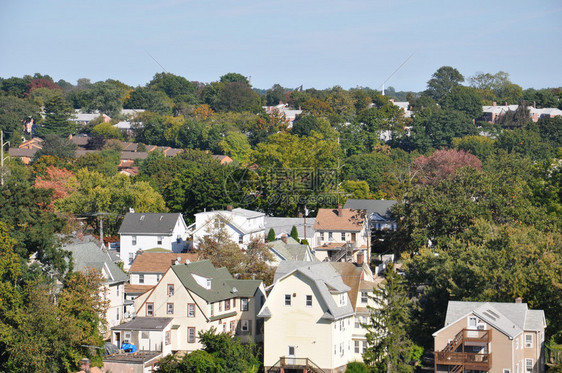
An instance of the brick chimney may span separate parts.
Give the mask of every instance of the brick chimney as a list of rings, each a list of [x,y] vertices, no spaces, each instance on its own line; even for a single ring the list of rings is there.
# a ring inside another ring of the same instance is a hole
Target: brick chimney
[[[227,205],[226,210],[228,211],[232,211],[233,208],[232,205]]]
[[[303,213],[299,213],[298,216],[298,218],[303,218]]]
[[[358,265],[362,266],[364,262],[364,253],[365,252],[361,251],[357,253],[357,265]]]
[[[522,302],[522,298],[520,297],[518,297],[515,299],[515,303],[521,304]]]
[[[283,241],[286,245],[288,242],[288,238],[286,234],[283,234],[281,237],[282,243]]]
[[[338,207],[337,214],[340,218],[341,217],[343,212],[342,209],[342,204],[338,204]]]
[[[85,372],[88,373],[90,372],[90,361],[88,358],[84,358],[80,360],[80,369]]]
[[[494,106],[497,106],[497,102],[494,101],[492,105],[492,106],[496,107]]]

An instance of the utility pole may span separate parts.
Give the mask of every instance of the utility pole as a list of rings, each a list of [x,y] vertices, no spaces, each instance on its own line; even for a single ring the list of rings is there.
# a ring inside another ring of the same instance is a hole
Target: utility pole
[[[6,145],[9,145],[9,141],[4,142],[4,134],[3,130],[0,130],[0,179],[0,183],[3,188],[4,184],[4,171],[5,173],[4,166],[4,161],[9,157],[4,155],[4,149]]]

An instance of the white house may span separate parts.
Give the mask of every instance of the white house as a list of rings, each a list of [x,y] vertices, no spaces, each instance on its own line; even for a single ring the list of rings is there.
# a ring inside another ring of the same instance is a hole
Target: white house
[[[71,244],[63,245],[63,249],[71,252],[72,254],[74,269],[78,271],[86,271],[89,269],[94,269],[99,271],[105,280],[103,286],[100,290],[104,299],[109,301],[109,307],[106,314],[106,320],[110,328],[122,322],[124,315],[124,299],[125,287],[128,277],[111,259],[107,253],[101,250],[100,245],[95,242],[90,241],[81,243],[77,242]]]
[[[370,258],[368,225],[366,217],[366,211],[363,209],[354,209],[344,208],[340,205],[335,209],[319,209],[314,226],[314,238],[310,245],[314,248],[316,257],[321,260],[339,261],[343,260],[350,261],[357,261],[357,256],[360,252],[369,264]]]
[[[135,299],[136,318],[131,321],[112,328],[112,343],[119,345],[125,340],[135,345],[141,350],[158,351],[165,355],[179,351],[188,352],[203,348],[198,339],[198,333],[213,328],[220,332],[228,332],[241,338],[242,342],[252,341],[261,342],[263,338],[260,323],[257,319],[257,314],[265,300],[265,290],[260,280],[238,280],[233,278],[226,268],[215,268],[208,260],[171,266],[154,288]]]
[[[300,244],[290,236],[289,237],[285,235],[281,237],[281,239],[270,242],[266,244],[274,258],[268,263],[271,266],[277,266],[282,261],[290,260],[295,261],[318,262],[318,260],[308,245]]]
[[[139,249],[145,251],[150,249],[159,248],[169,252],[179,253],[186,250],[187,246],[187,226],[181,213],[127,213],[122,223],[119,231],[120,239],[120,257],[124,264],[124,268],[128,271]]]
[[[366,331],[362,325],[368,323],[368,312],[367,305],[374,306],[374,302],[369,296],[376,285],[368,266],[344,262],[326,262],[318,263],[285,261],[280,263],[275,275],[274,283],[267,300],[258,316],[264,318],[264,369],[269,372],[280,372],[306,368],[313,372],[315,368],[320,368],[323,372],[332,373],[344,371],[347,364],[353,361],[362,361],[362,354],[366,346]]]
[[[315,222],[315,218],[301,216],[299,213],[299,217],[294,218],[290,217],[275,217],[265,216],[265,233],[268,234],[270,229],[274,230],[277,239],[285,235],[289,236],[293,227],[296,227],[299,240],[306,240],[311,243],[313,235],[313,227]]]
[[[239,244],[242,248],[246,249],[248,244],[255,239],[264,240],[265,236],[265,214],[260,212],[239,208],[232,209],[229,205],[226,210],[214,211],[206,211],[195,214],[196,221],[190,228],[194,244],[197,245],[202,241],[205,236],[212,235],[220,229],[227,233],[231,240]]]

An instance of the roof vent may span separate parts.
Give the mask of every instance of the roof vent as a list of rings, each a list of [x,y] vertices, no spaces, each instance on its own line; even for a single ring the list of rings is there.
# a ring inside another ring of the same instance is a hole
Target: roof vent
[[[160,217],[160,222],[162,220],[163,216],[162,214]]]
[[[143,215],[140,217],[140,221],[143,221],[145,217],[145,215]]]
[[[238,291],[236,287],[233,287],[232,289],[232,293],[237,293]]]
[[[191,263],[192,262],[188,259],[187,258],[185,264],[187,265]]]

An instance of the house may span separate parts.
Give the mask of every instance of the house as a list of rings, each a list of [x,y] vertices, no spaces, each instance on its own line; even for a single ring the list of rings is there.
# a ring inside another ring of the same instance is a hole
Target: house
[[[124,268],[128,270],[133,262],[138,251],[141,250],[145,251],[150,249],[159,248],[169,252],[179,253],[186,250],[187,246],[187,226],[181,213],[130,213],[125,215],[119,231],[120,239],[120,257],[124,264]]]
[[[98,270],[105,280],[103,286],[100,290],[103,294],[103,298],[109,301],[109,307],[106,314],[106,319],[109,327],[112,327],[122,322],[124,315],[124,301],[125,285],[128,280],[128,275],[121,270],[111,259],[109,255],[101,249],[99,244],[95,241],[88,241],[80,242],[76,240],[72,243],[62,245],[63,250],[71,251],[75,270],[80,271],[86,271],[91,268]]]
[[[345,262],[323,262],[319,263],[284,261],[279,264],[270,293],[258,316],[264,319],[264,366],[266,372],[278,372],[303,371],[332,373],[344,371],[347,364],[353,361],[362,361],[362,354],[367,346],[366,329],[361,325],[368,324],[369,313],[367,306],[375,307],[371,295],[376,284],[368,265]]]
[[[243,342],[261,342],[263,338],[261,326],[257,319],[257,314],[265,300],[265,290],[260,280],[238,280],[233,278],[226,268],[215,268],[209,260],[173,265],[165,273],[156,286],[135,299],[136,318],[128,322],[112,328],[112,343],[119,345],[125,340],[137,346],[139,350],[162,352],[163,356],[179,351],[188,352],[203,348],[197,337],[199,332],[214,328],[220,332],[228,332],[241,338]]]
[[[321,260],[339,261],[344,260],[348,261],[352,260],[356,261],[358,252],[362,252],[368,263],[370,259],[368,228],[365,209],[344,208],[340,205],[335,209],[319,209],[314,226],[314,238],[312,242],[316,257]]]
[[[233,163],[233,159],[227,155],[212,155],[212,158],[220,162],[221,165]]]
[[[266,244],[273,256],[273,260],[268,264],[272,266],[277,266],[282,261],[295,261],[318,262],[318,260],[308,245],[300,244],[295,240],[292,237],[284,235],[281,239],[270,242]]]
[[[392,216],[391,209],[398,202],[395,200],[380,200],[358,199],[348,199],[343,208],[356,209],[362,209],[366,210],[367,217],[369,225],[369,229],[373,232],[383,230],[390,230],[395,231],[397,228],[397,220]]]
[[[474,372],[507,373],[540,373],[545,371],[544,341],[546,324],[544,310],[530,310],[527,305],[518,298],[515,303],[450,301],[448,305],[444,327],[434,333],[435,367],[435,372]]]
[[[111,121],[111,118],[105,114],[100,114],[99,112],[89,113],[83,113],[78,109],[76,109],[74,115],[68,120],[75,122],[77,125],[86,126],[92,121],[101,117],[102,117],[102,122],[107,123]]]
[[[105,372],[118,373],[151,373],[155,372],[157,368],[157,364],[162,357],[160,352],[142,351],[138,351],[134,353],[121,352],[104,356],[103,360],[104,363],[103,368]]]
[[[265,236],[265,214],[260,212],[239,208],[234,209],[228,205],[226,210],[202,212],[195,214],[195,223],[189,227],[192,235],[194,244],[197,245],[201,242],[205,236],[216,234],[219,230],[223,230],[233,242],[237,243],[245,250],[248,244],[255,239],[263,241]]]
[[[139,251],[129,270],[129,283],[125,285],[125,303],[126,307],[125,318],[127,319],[136,316],[133,304],[134,299],[149,290],[157,284],[169,268],[175,264],[182,264],[197,261],[197,254],[193,253],[178,253],[156,252],[147,252]]]
[[[495,101],[493,105],[489,105],[483,106],[483,115],[481,118],[481,120],[491,123],[499,123],[501,117],[505,115],[508,112],[515,112],[519,107],[519,105],[508,105],[507,103],[504,105],[498,105]],[[536,104],[528,107],[530,119],[535,122],[542,118],[552,118],[558,116],[562,116],[562,110],[555,108],[536,108]]]
[[[280,238],[284,235],[290,235],[292,228],[296,227],[299,239],[304,240],[311,241],[313,234],[313,228],[316,218],[305,217],[299,214],[299,217],[277,217],[265,216],[265,232],[268,233],[270,229],[273,229],[276,235],[276,238]]]
[[[302,114],[302,109],[295,110],[297,109],[290,109],[288,104],[285,104],[281,102],[277,105],[273,106],[265,106],[263,107],[267,114],[274,115],[278,115],[282,117],[285,121],[287,123],[287,127],[290,128],[293,126],[294,122],[298,116]]]

